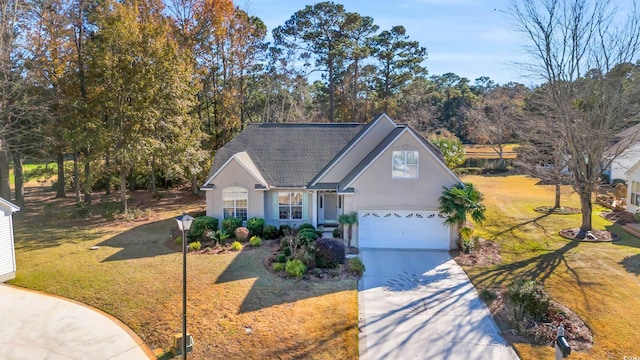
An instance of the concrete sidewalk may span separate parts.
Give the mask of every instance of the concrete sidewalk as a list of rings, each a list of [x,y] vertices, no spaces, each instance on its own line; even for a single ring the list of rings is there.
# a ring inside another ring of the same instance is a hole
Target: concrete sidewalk
[[[157,358],[138,336],[122,323],[106,313],[77,302],[31,290],[0,284],[0,347],[0,359],[22,360],[103,359],[132,360]]]
[[[383,250],[361,249],[360,255],[366,267],[366,271],[358,286],[359,317],[360,321],[360,359],[422,359],[513,360],[519,357],[501,336],[487,308],[480,300],[474,287],[465,273],[451,258],[447,252],[441,251],[399,250]]]

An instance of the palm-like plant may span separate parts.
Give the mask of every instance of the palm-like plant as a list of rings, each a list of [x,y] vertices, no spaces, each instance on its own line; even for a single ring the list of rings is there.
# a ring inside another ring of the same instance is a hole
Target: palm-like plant
[[[456,225],[460,228],[464,226],[467,222],[467,216],[470,216],[473,221],[481,225],[485,218],[486,207],[482,204],[483,196],[471,183],[460,183],[448,188],[444,187],[442,194],[439,199],[440,205],[439,210],[441,214],[445,215],[444,224],[451,225]]]
[[[358,223],[357,212],[352,212],[350,213],[341,215],[337,218],[339,223],[343,228],[343,234],[346,234],[347,238],[347,246],[349,247],[351,246],[352,232],[352,226]],[[346,227],[346,231],[344,231],[345,229]]]

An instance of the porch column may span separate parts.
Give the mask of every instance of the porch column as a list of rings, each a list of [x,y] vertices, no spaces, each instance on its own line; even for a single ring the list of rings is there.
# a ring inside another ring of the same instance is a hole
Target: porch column
[[[317,199],[318,193],[317,191],[313,191],[312,194],[312,206],[311,217],[312,225],[317,228]]]

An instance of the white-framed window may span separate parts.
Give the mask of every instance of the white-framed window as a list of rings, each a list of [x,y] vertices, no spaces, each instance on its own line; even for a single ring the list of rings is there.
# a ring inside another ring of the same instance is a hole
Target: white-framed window
[[[417,179],[418,177],[419,151],[409,151],[403,150],[401,151],[392,151],[392,178],[397,179]]]
[[[640,205],[640,182],[632,181],[631,182],[631,190],[630,203],[636,206]]]
[[[246,189],[239,187],[230,187],[222,190],[223,209],[224,219],[232,217],[240,218],[244,221],[246,221],[248,216],[248,192]]]
[[[278,203],[279,219],[284,220],[297,220],[302,219],[303,215],[303,194],[300,192],[278,192]]]

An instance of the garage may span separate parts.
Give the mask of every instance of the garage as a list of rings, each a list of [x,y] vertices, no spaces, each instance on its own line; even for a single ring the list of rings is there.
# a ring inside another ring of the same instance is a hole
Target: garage
[[[365,248],[410,249],[434,249],[449,250],[450,228],[443,224],[443,218],[435,211],[387,211],[375,210],[373,211],[359,211],[358,229],[359,247]]]

